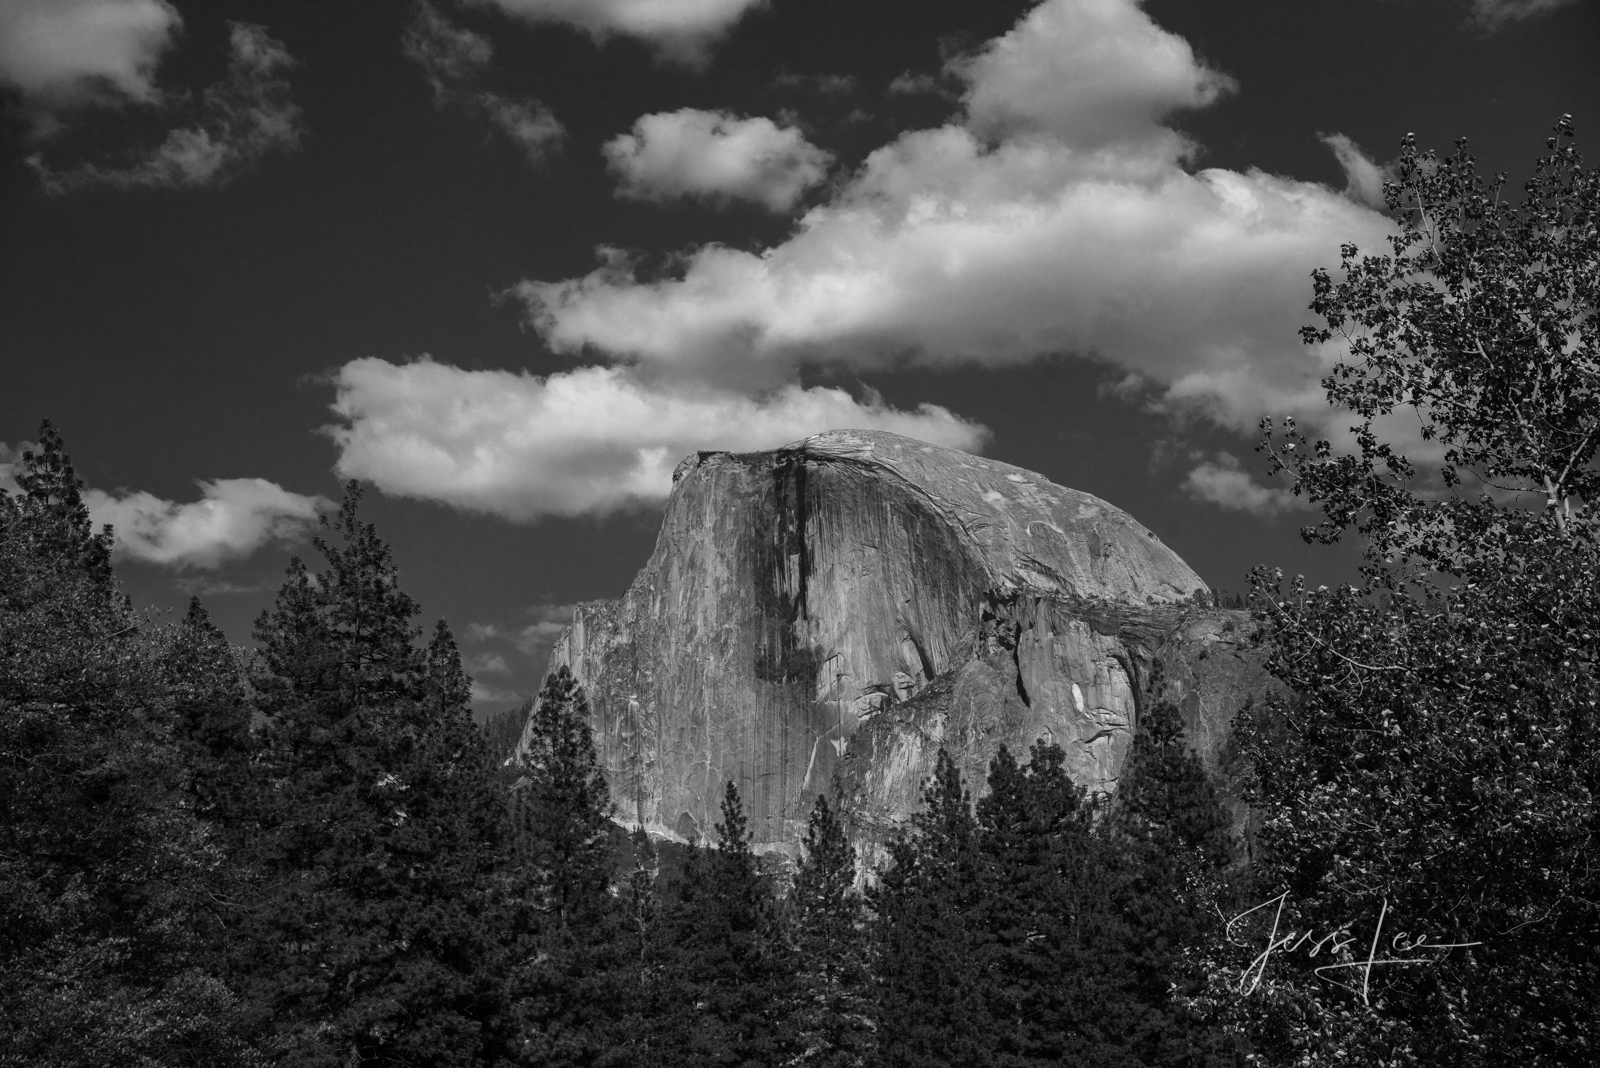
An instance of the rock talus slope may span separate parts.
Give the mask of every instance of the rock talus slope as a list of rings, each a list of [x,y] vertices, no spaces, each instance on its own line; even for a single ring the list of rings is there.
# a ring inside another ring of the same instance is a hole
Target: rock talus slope
[[[941,744],[955,754],[975,786],[1001,743],[1022,754],[1040,737],[1064,747],[1075,780],[1095,790],[1113,790],[1159,661],[1164,688],[1181,703],[1192,741],[1213,766],[1220,761],[1231,715],[1263,682],[1242,641],[1243,614],[1199,608],[1207,588],[1182,560],[1130,516],[1105,502],[1012,466],[882,432],[834,431],[765,453],[699,453],[680,464],[654,554],[621,600],[583,604],[552,655],[552,668],[566,663],[589,691],[597,747],[623,821],[682,838],[711,835],[725,780],[738,782],[757,842],[786,846],[799,839],[817,793],[837,794],[859,836],[881,840],[913,811]]]

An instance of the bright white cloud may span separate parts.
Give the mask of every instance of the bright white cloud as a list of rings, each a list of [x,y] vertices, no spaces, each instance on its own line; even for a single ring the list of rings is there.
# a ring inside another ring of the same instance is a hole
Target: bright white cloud
[[[1207,502],[1228,510],[1241,511],[1266,517],[1288,510],[1307,507],[1305,502],[1284,489],[1259,484],[1243,468],[1237,457],[1225,452],[1218,452],[1213,460],[1205,461],[1191,470],[1182,485],[1183,490],[1194,499]]]
[[[882,429],[964,449],[977,449],[987,432],[931,404],[909,412],[855,399],[842,390],[786,385],[763,397],[642,380],[626,368],[588,367],[544,377],[500,371],[468,371],[425,359],[401,365],[367,357],[345,364],[335,376],[337,425],[327,429],[341,450],[337,469],[342,476],[369,480],[388,494],[439,501],[459,508],[525,521],[548,515],[599,515],[666,499],[675,465],[687,454],[700,449],[754,450],[774,447],[814,433],[844,427]]]
[[[1575,2],[1575,0],[1472,0],[1472,14],[1474,19],[1489,30],[1497,29],[1509,23],[1547,14]]]
[[[660,200],[695,197],[724,201],[738,199],[759,203],[776,212],[789,210],[806,190],[825,179],[832,156],[810,144],[795,127],[780,127],[765,117],[739,118],[729,114],[686,108],[675,112],[644,115],[636,120],[631,133],[620,135],[607,142],[602,149],[612,171],[620,177],[619,195],[637,199]]]
[[[414,17],[402,41],[405,54],[420,67],[433,89],[437,106],[456,105],[494,128],[523,150],[531,164],[540,165],[559,147],[566,130],[547,107],[537,100],[511,98],[474,87],[492,63],[493,47],[488,37],[452,23],[433,5],[424,1],[416,4]]]
[[[291,541],[302,537],[321,511],[333,507],[325,498],[295,494],[263,479],[228,479],[199,482],[203,497],[197,502],[179,503],[162,499],[144,491],[111,493],[90,489],[83,495],[94,525],[111,524],[114,530],[116,555],[177,569],[212,569],[229,560],[246,557],[269,543]]]
[[[259,26],[236,23],[231,28],[229,78],[205,89],[193,124],[172,130],[160,145],[139,153],[123,167],[103,167],[90,163],[58,171],[39,152],[27,160],[49,192],[59,194],[94,185],[122,188],[180,188],[221,184],[253,166],[271,151],[295,149],[301,140],[301,111],[292,101],[285,72],[295,63],[283,45]]]
[[[1230,77],[1200,65],[1187,41],[1156,26],[1134,0],[1050,0],[1032,9],[1012,31],[993,41],[974,56],[953,60],[949,69],[967,82],[967,126],[980,136],[997,139],[1036,133],[1052,135],[1084,148],[1137,139],[1159,131],[1157,122],[1172,111],[1204,107],[1235,87]]]
[[[807,212],[787,240],[759,252],[708,245],[686,256],[669,277],[639,277],[626,255],[608,249],[601,267],[586,276],[556,282],[526,281],[515,287],[537,332],[558,352],[596,354],[638,367],[638,374],[759,389],[790,383],[801,366],[1003,365],[1063,352],[1098,359],[1145,380],[1165,406],[1201,411],[1225,425],[1248,433],[1262,414],[1295,414],[1320,427],[1329,415],[1319,381],[1337,354],[1300,345],[1312,268],[1336,265],[1343,241],[1378,250],[1390,229],[1385,217],[1325,186],[1254,171],[1188,170],[1189,143],[1157,122],[1164,112],[1203,105],[1226,89],[1226,79],[1200,65],[1184,42],[1154,26],[1134,0],[1046,0],[1006,36],[955,67],[968,84],[967,114],[949,126],[907,133],[874,152],[830,201]],[[1095,105],[1088,109],[1051,87],[1058,76]],[[1083,71],[1062,67],[1062,54],[1081,60]]]
[[[0,4],[0,82],[9,83],[41,106],[51,107],[129,99],[148,103],[158,96],[152,76],[160,58],[183,23],[177,11],[167,0],[3,0]]]
[[[726,34],[749,11],[764,6],[767,0],[468,0],[479,5],[495,7],[510,15],[535,23],[563,23],[578,28],[599,41],[617,33],[648,41],[668,58],[696,66],[707,60],[709,46]]]

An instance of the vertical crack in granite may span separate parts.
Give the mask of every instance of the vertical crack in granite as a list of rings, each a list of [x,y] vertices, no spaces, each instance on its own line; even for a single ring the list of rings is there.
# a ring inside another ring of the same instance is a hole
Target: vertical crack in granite
[[[1075,780],[1093,789],[1113,789],[1137,724],[1152,656],[1178,666],[1166,674],[1202,756],[1217,767],[1233,713],[1265,680],[1246,640],[1244,614],[1199,609],[1192,597],[1206,587],[1154,534],[1108,503],[1002,463],[880,432],[834,431],[764,454],[699,453],[680,464],[654,553],[621,600],[582,605],[552,654],[552,666],[568,664],[589,690],[597,748],[624,819],[666,836],[706,835],[716,821],[724,782],[738,782],[758,844],[790,849],[802,834],[815,795],[837,783],[848,821],[861,844],[881,841],[915,809],[940,745],[949,745],[976,786],[1001,743],[1021,755],[1039,738],[1063,745]]]

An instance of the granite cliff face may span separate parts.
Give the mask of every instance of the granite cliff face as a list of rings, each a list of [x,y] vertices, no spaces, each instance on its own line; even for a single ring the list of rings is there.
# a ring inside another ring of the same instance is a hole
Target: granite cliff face
[[[654,553],[622,600],[583,604],[552,655],[552,668],[566,663],[589,690],[596,744],[623,820],[674,836],[711,835],[725,780],[738,782],[757,841],[778,847],[798,840],[817,793],[835,790],[861,839],[882,839],[914,809],[941,744],[956,754],[975,785],[1001,743],[1021,754],[1041,736],[1063,746],[1076,781],[1098,790],[1113,790],[1158,661],[1164,686],[1179,699],[1195,745],[1212,764],[1220,762],[1232,714],[1263,682],[1243,643],[1244,614],[1199,608],[1207,587],[1176,555],[1130,516],[1093,496],[1061,487],[1022,469],[886,433],[838,430],[762,454],[699,453],[681,463]]]

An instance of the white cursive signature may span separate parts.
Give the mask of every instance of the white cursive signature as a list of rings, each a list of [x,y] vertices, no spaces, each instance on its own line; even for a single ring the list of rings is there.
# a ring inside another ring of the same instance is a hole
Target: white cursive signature
[[[1308,957],[1317,957],[1325,947],[1334,956],[1350,957],[1349,948],[1356,940],[1348,922],[1319,937],[1314,930],[1278,932],[1287,895],[1287,891],[1281,894],[1239,914],[1227,922],[1226,931],[1229,941],[1236,945],[1246,945],[1234,937],[1235,925],[1260,910],[1276,906],[1272,926],[1265,947],[1239,978],[1239,991],[1247,996],[1259,987],[1271,956],[1277,952],[1291,953],[1309,945]],[[1351,959],[1314,968],[1314,974],[1333,981],[1328,974],[1343,969],[1359,969],[1361,973],[1360,995],[1364,1003],[1368,1002],[1371,972],[1374,967],[1393,965],[1410,966],[1435,964],[1439,958],[1410,956],[1420,950],[1441,951],[1480,945],[1480,942],[1456,943],[1435,943],[1427,933],[1413,938],[1409,932],[1402,931],[1391,938],[1387,950],[1392,956],[1379,957],[1379,946],[1387,913],[1387,899],[1384,898],[1365,960]],[[1339,983],[1349,989],[1357,990],[1353,984]]]

